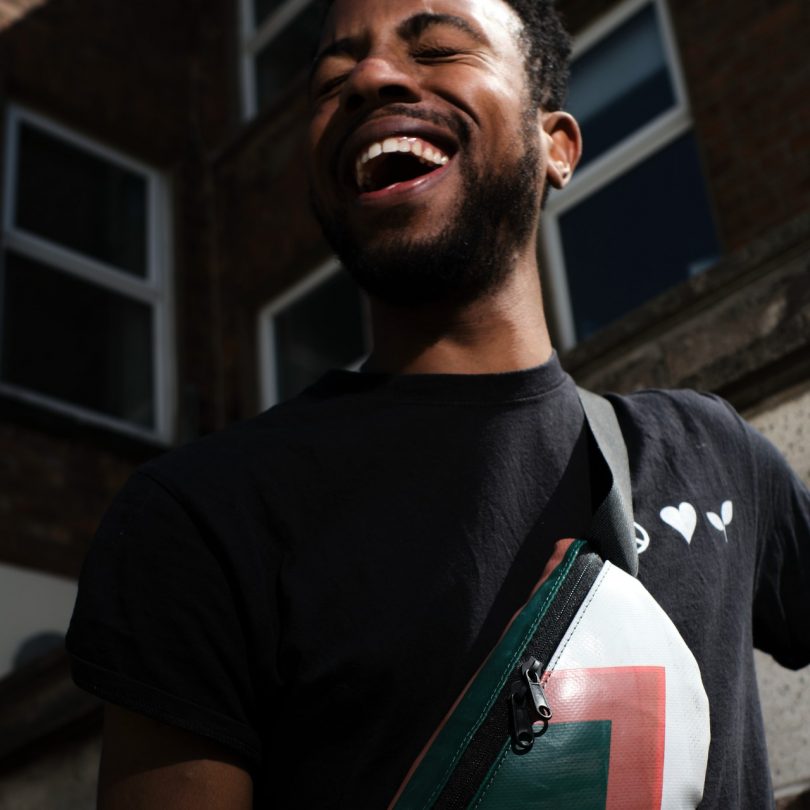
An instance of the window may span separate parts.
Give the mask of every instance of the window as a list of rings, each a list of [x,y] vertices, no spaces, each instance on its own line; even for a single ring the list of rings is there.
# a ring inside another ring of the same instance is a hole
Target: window
[[[259,111],[270,106],[294,80],[306,74],[317,47],[319,34],[327,3],[323,0],[241,0],[243,103],[245,118],[251,118]]]
[[[675,284],[707,268],[717,260],[720,252],[701,170],[700,161],[664,0],[630,0],[597,22],[575,42],[568,110],[577,118],[583,131],[584,153],[580,166],[566,191],[551,194],[542,219],[548,286],[556,321],[558,345],[567,348]]]
[[[168,248],[166,189],[155,171],[18,107],[10,107],[7,114],[2,267],[0,271],[0,391],[147,438],[170,439],[171,362],[167,272]]]
[[[267,305],[259,314],[259,347],[260,379],[262,383],[262,407],[266,408],[297,393],[316,380],[328,369],[338,367],[358,368],[368,351],[369,339],[364,299],[351,278],[341,270],[337,260],[331,260],[276,300]]]

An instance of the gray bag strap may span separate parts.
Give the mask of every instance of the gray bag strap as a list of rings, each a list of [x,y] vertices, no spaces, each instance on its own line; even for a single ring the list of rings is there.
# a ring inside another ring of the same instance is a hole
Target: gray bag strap
[[[598,447],[611,473],[612,483],[608,494],[593,516],[587,538],[596,544],[603,557],[635,577],[638,571],[638,554],[636,549],[629,464],[626,446],[613,407],[607,399],[578,387],[579,396],[583,406],[588,424]]]

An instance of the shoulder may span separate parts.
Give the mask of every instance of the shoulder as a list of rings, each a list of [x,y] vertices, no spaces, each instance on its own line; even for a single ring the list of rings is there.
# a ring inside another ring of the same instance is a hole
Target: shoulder
[[[343,454],[364,432],[366,415],[375,408],[377,399],[362,376],[329,372],[319,381],[294,398],[278,404],[260,414],[171,450],[140,468],[139,474],[152,479],[178,497],[219,500],[222,496],[234,503],[269,496],[277,505],[283,505],[303,487],[311,486],[312,471],[322,467],[325,456]]]
[[[780,452],[736,411],[730,403],[715,394],[684,389],[669,390],[649,389],[626,395],[607,394],[615,409],[629,448],[654,443],[669,451],[687,451],[701,455],[710,454],[726,463],[745,462],[750,473],[771,474],[783,474],[789,469]]]
[[[239,490],[244,495],[248,494],[257,475],[289,474],[296,458],[300,458],[303,448],[316,442],[317,422],[311,415],[312,402],[298,398],[278,405],[263,413],[169,450],[138,468],[135,479],[149,479],[174,495],[193,493],[200,494]]]
[[[648,429],[665,425],[688,428],[722,428],[734,430],[741,426],[742,420],[730,404],[715,394],[687,389],[648,389],[634,392],[626,395],[612,394],[606,395],[613,405],[620,419],[630,425],[636,425],[641,429]]]
[[[794,528],[776,531],[775,527],[789,515],[796,525],[806,524],[808,492],[776,447],[743,419],[730,404],[716,395],[686,390],[648,390],[624,396],[608,395],[618,417],[627,447],[633,481],[637,519],[644,525],[683,524],[684,517],[673,516],[673,510],[681,510],[689,515],[688,543],[694,526],[693,516],[705,516],[711,527],[718,528],[722,511],[734,512],[735,527],[745,526],[750,535],[749,547],[753,549],[761,544],[762,538],[795,534]]]
[[[617,415],[627,447],[633,482],[637,518],[643,525],[660,523],[662,511],[680,505],[692,514],[718,513],[722,505],[731,500],[737,510],[747,509],[747,524],[753,528],[760,519],[757,494],[765,481],[785,478],[785,466],[776,450],[738,415],[727,402],[716,395],[687,390],[647,390],[624,396],[609,396]]]
[[[703,455],[708,452],[728,456],[748,455],[763,448],[766,443],[744,420],[727,401],[714,394],[684,389],[667,390],[649,389],[626,395],[607,395],[615,410],[629,447],[648,446],[653,443],[667,450]]]

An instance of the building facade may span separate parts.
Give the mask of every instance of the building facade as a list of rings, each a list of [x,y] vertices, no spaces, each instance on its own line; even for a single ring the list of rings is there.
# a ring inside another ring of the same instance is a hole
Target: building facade
[[[100,707],[71,686],[61,644],[80,566],[100,515],[134,467],[166,449],[251,415],[296,392],[328,366],[355,366],[369,348],[364,303],[336,265],[309,211],[305,161],[306,73],[321,13],[319,0],[103,0],[9,0],[0,3],[0,110],[2,141],[0,348],[0,608],[5,618],[0,627],[0,808],[92,807],[100,725]],[[600,390],[687,386],[723,394],[777,444],[806,482],[810,480],[810,67],[810,15],[801,0],[559,0],[575,43],[570,108],[582,123],[587,151],[570,189],[550,198],[542,223],[542,277],[556,348],[578,383]],[[762,655],[758,663],[775,787],[782,805],[798,807],[810,785],[810,672],[786,673]]]

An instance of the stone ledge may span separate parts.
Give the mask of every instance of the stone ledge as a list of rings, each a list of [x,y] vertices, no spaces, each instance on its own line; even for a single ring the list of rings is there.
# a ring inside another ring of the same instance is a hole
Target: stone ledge
[[[563,355],[562,362],[580,384],[599,390],[627,391],[649,387],[689,387],[715,390],[730,398],[737,407],[746,407],[784,387],[810,377],[810,213],[802,215],[716,265],[707,272],[662,295]]]

